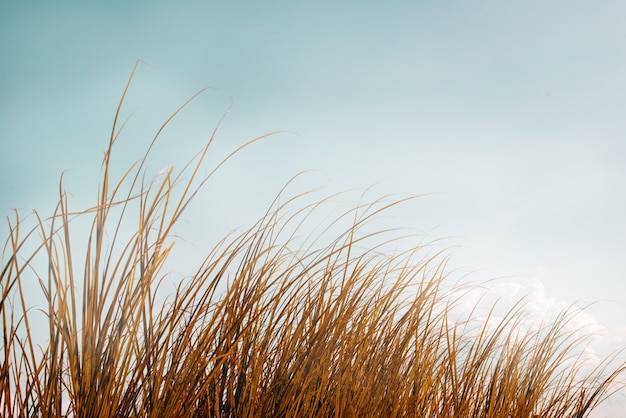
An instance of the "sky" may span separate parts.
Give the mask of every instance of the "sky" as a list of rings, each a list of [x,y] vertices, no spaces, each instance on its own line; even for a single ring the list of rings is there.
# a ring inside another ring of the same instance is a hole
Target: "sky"
[[[334,190],[372,188],[372,195],[428,195],[393,210],[393,222],[435,237],[451,237],[452,267],[467,270],[478,280],[507,276],[494,290],[495,295],[528,291],[545,306],[596,303],[586,311],[588,320],[605,329],[604,349],[623,349],[626,341],[626,117],[626,4],[619,1],[475,1],[357,1],[174,2],[164,1],[1,2],[0,7],[0,215],[5,218],[17,207],[24,216],[34,209],[50,214],[56,200],[60,173],[78,208],[93,203],[98,172],[117,104],[134,63],[142,59],[125,104],[125,115],[134,114],[119,145],[117,165],[120,169],[140,156],[159,126],[175,109],[198,90],[209,87],[168,129],[151,162],[154,173],[169,164],[181,164],[200,149],[226,112],[210,161],[214,163],[248,139],[277,130],[288,131],[244,150],[216,175],[187,221],[196,247],[234,228],[252,224],[292,175],[310,169],[292,191],[318,186]]]

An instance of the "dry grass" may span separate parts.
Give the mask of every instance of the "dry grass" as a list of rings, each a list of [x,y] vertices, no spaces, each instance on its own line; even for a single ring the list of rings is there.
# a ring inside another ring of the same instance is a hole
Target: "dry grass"
[[[0,388],[0,412],[3,417],[61,416],[94,417],[222,417],[301,416],[532,417],[584,417],[608,396],[624,367],[608,369],[609,358],[594,371],[580,378],[581,359],[576,360],[573,349],[584,342],[565,331],[571,312],[565,311],[556,322],[525,332],[519,332],[524,315],[524,303],[517,304],[495,328],[485,325],[477,331],[465,322],[448,318],[452,292],[443,290],[446,258],[416,245],[409,251],[389,254],[385,232],[364,232],[365,225],[392,205],[382,200],[358,207],[339,216],[350,225],[327,245],[306,237],[301,225],[324,201],[291,211],[298,197],[274,206],[249,230],[219,242],[191,277],[178,283],[165,301],[160,297],[165,273],[162,269],[172,250],[174,225],[205,181],[198,173],[212,141],[180,172],[167,171],[160,179],[146,183],[144,165],[148,154],[112,185],[109,163],[118,134],[118,108],[109,146],[103,161],[97,205],[80,212],[71,212],[62,186],[56,211],[50,218],[37,218],[37,227],[23,233],[18,212],[9,226],[9,237],[3,252],[0,308],[3,324]],[[91,219],[90,231],[74,227],[77,219]],[[44,302],[42,306],[33,306],[38,281]],[[43,324],[48,333],[41,344],[35,329]],[[127,239],[122,231],[130,220],[134,229]],[[86,239],[86,250],[76,251],[80,239]]]

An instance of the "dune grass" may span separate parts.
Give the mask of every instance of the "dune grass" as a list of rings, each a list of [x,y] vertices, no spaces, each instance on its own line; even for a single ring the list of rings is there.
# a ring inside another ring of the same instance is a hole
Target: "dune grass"
[[[192,276],[168,286],[164,269],[175,242],[173,227],[208,178],[198,175],[214,138],[179,173],[170,168],[157,179],[146,181],[144,169],[150,150],[115,183],[109,165],[123,125],[117,120],[132,78],[132,73],[119,104],[102,167],[96,205],[73,213],[61,183],[57,208],[51,217],[37,217],[36,227],[25,231],[18,211],[10,223],[2,260],[0,311],[3,323],[0,387],[0,414],[4,417],[301,417],[306,416],[329,417],[584,417],[612,392],[625,366],[609,367],[611,358],[581,377],[583,362],[574,349],[586,341],[566,330],[573,311],[564,311],[557,321],[521,332],[525,306],[522,300],[495,324],[472,327],[472,312],[463,319],[449,317],[460,289],[446,286],[446,258],[418,242],[408,251],[388,253],[389,243],[411,237],[388,238],[393,231],[369,231],[364,227],[395,204],[383,199],[360,205],[337,217],[348,226],[325,244],[302,226],[326,200],[298,207],[299,197],[276,202],[255,225],[216,244]],[[75,227],[78,219],[89,219],[90,229]],[[33,330],[45,324],[44,338]],[[32,304],[38,291],[44,304]],[[133,225],[132,233],[125,235],[126,225]],[[170,117],[155,136],[156,141]]]

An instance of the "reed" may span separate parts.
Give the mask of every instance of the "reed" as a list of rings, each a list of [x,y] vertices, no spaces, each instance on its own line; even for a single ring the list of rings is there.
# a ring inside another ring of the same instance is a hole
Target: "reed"
[[[253,227],[221,240],[198,265],[195,274],[167,288],[165,266],[175,243],[172,229],[208,178],[198,174],[216,134],[216,130],[204,148],[180,172],[169,169],[156,179],[146,181],[145,166],[152,147],[114,183],[109,164],[124,124],[117,119],[134,74],[134,68],[116,111],[110,141],[103,160],[96,204],[86,210],[72,211],[61,182],[57,208],[49,218],[36,215],[36,226],[26,230],[18,212],[10,223],[2,260],[0,312],[3,324],[0,387],[0,414],[5,417],[330,417],[584,417],[610,395],[625,367],[613,366],[609,357],[590,373],[581,376],[584,359],[575,357],[576,348],[586,341],[566,330],[574,311],[564,311],[555,322],[521,332],[525,306],[522,300],[494,325],[488,319],[476,330],[471,312],[464,318],[450,318],[459,288],[447,285],[446,257],[417,242],[409,251],[388,252],[389,244],[412,237],[388,237],[393,231],[369,231],[365,226],[398,203],[382,199],[356,206],[328,224],[346,224],[346,228],[325,244],[309,235],[302,225],[315,215],[326,199],[298,207],[301,196],[276,202]],[[163,124],[153,141],[186,103]],[[76,226],[87,219],[90,228]],[[45,335],[36,332],[44,323]]]

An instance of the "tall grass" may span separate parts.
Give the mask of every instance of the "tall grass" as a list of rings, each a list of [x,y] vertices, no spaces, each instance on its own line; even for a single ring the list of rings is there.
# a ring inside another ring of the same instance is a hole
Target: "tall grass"
[[[381,200],[358,206],[337,217],[348,226],[332,240],[321,244],[302,225],[325,203],[324,199],[296,210],[299,196],[274,204],[253,227],[216,244],[192,276],[170,286],[164,268],[174,246],[173,228],[208,177],[199,174],[216,132],[197,156],[179,172],[169,169],[159,178],[147,182],[144,168],[150,151],[115,182],[109,165],[123,125],[117,120],[134,73],[134,69],[118,106],[108,147],[103,160],[95,206],[73,213],[61,183],[55,213],[46,219],[36,214],[36,227],[25,231],[18,211],[10,223],[2,260],[0,311],[3,323],[0,387],[0,413],[5,417],[259,417],[263,416],[424,417],[585,417],[610,394],[624,366],[608,368],[610,358],[582,377],[583,360],[574,353],[584,341],[566,330],[573,311],[564,311],[557,321],[523,331],[524,305],[522,300],[494,325],[487,319],[476,329],[471,312],[463,319],[449,317],[460,288],[446,287],[446,258],[417,243],[409,251],[387,252],[390,242],[411,237],[388,238],[389,231],[368,231],[366,225],[396,204]],[[80,219],[89,219],[90,229],[76,227]],[[128,236],[124,233],[130,221],[134,228]],[[43,304],[33,304],[39,290]],[[43,338],[35,330],[43,327],[46,334]],[[154,137],[156,141],[170,117]]]

